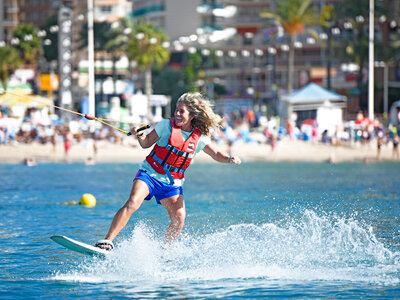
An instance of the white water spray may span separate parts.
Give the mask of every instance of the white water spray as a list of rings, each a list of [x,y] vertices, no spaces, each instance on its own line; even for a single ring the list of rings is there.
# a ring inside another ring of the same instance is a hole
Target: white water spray
[[[375,236],[372,228],[364,226],[355,220],[329,216],[318,216],[314,211],[306,210],[299,219],[290,220],[283,224],[266,223],[261,225],[247,224],[233,225],[226,229],[200,236],[184,234],[179,241],[166,249],[162,238],[156,235],[150,226],[143,223],[135,227],[130,238],[119,242],[118,247],[104,260],[92,258],[84,258],[82,262],[66,271],[57,273],[54,279],[87,282],[168,282],[185,280],[190,281],[199,280],[212,281],[228,279],[265,278],[265,279],[346,281],[385,284],[398,284],[400,280],[400,253],[391,251]]]

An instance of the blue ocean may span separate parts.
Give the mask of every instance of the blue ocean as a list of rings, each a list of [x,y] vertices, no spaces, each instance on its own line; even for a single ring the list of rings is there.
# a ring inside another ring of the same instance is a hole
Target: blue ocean
[[[104,259],[79,255],[64,248],[49,239],[52,234],[61,234],[91,244],[104,237],[114,215],[127,199],[139,164],[98,164],[90,167],[80,164],[42,164],[32,167],[20,165],[0,165],[0,294],[2,299],[29,298],[52,299],[75,298],[84,299],[167,298],[171,299],[224,298],[358,298],[400,298],[400,164],[390,163],[369,164],[355,163],[330,164],[324,163],[272,163],[248,162],[238,166],[195,162],[188,171],[184,192],[187,214],[185,228],[179,240],[169,248],[164,245],[164,232],[170,221],[165,209],[153,200],[145,202],[116,239],[117,248]],[[91,193],[97,198],[97,205],[91,208],[70,204],[78,201],[83,193]]]

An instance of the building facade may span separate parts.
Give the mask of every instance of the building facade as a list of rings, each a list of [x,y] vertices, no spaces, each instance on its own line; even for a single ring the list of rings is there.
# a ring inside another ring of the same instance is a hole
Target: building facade
[[[10,39],[13,31],[19,24],[19,8],[17,0],[0,0],[0,41],[5,41]]]
[[[19,22],[22,23],[32,24],[38,27],[44,25],[48,18],[53,15],[56,14],[59,8],[63,1],[57,1],[35,0],[18,0],[19,10],[18,14],[19,18]]]
[[[126,0],[94,0],[94,17],[95,21],[100,22],[106,22],[111,23],[116,21],[127,16],[131,10],[132,6],[130,2]]]
[[[220,84],[225,87],[226,93],[221,99],[247,99],[255,103],[267,104],[272,112],[276,113],[277,95],[286,93],[288,77],[289,41],[282,27],[274,20],[260,17],[260,11],[265,10],[276,12],[279,0],[202,0],[195,9],[200,19],[198,27],[180,35],[176,32],[171,34],[167,26],[164,26],[171,39],[171,49],[172,53],[198,52],[204,56],[205,81],[203,90],[208,91],[210,97],[214,97],[213,86]],[[297,36],[294,45],[295,54],[293,84],[293,89],[299,89],[310,81],[348,96],[348,111],[354,114],[357,110],[366,106],[365,91],[360,90],[357,75],[367,73],[367,68],[359,69],[353,58],[339,55],[337,51],[339,45],[358,33],[352,26],[350,20],[338,18],[338,22],[327,28],[320,26],[311,27],[315,35],[305,32]],[[388,26],[397,30],[400,16],[399,11],[400,3],[396,1],[383,1],[387,15],[385,20],[383,13],[378,10],[375,15],[375,42],[389,42],[390,38],[385,33]],[[326,5],[339,5],[343,0],[316,0],[311,2],[316,14],[320,14]],[[368,37],[368,3],[365,3],[366,16],[356,16],[363,24],[364,36]],[[382,112],[383,92],[376,91],[376,112]],[[158,23],[156,18],[151,20],[150,16],[162,14],[148,9],[146,15],[143,10],[138,10],[144,15],[148,16],[150,20],[161,26],[166,25],[165,21]],[[378,69],[375,78],[376,84],[383,86],[383,81],[378,62]],[[389,78],[393,78],[397,71],[392,61],[389,66]],[[159,2],[164,9],[171,1],[167,0]],[[385,59],[376,50],[375,60]],[[145,3],[145,1],[135,1],[135,3]],[[363,85],[367,85],[363,76]],[[400,61],[400,56],[394,60]]]
[[[179,39],[179,37],[196,33],[196,31],[201,25],[202,20],[196,9],[201,4],[201,0],[187,0],[183,1],[177,0],[132,0],[132,16],[135,18],[142,18],[149,22],[151,22],[163,28],[171,40]]]

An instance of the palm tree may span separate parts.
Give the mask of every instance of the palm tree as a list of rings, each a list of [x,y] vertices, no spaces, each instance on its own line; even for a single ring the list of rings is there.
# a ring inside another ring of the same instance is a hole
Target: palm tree
[[[289,49],[288,72],[288,77],[287,92],[291,93],[293,86],[294,64],[294,58],[295,52],[294,47],[294,43],[298,34],[303,33],[306,25],[317,25],[321,22],[319,16],[311,5],[312,0],[282,0],[278,2],[277,13],[269,11],[263,10],[260,14],[261,17],[273,19],[274,20],[281,24],[281,25],[288,35],[289,39]]]
[[[14,48],[10,46],[3,46],[5,47],[0,47],[0,80],[2,84],[5,91],[7,91],[7,82],[10,75],[19,67],[21,63],[19,55],[17,50]]]
[[[168,38],[164,31],[150,23],[146,23],[142,20],[139,20],[131,23],[133,27],[129,35],[126,50],[129,60],[136,62],[138,69],[144,72],[145,78],[145,91],[148,101],[148,113],[150,118],[152,117],[150,97],[152,93],[152,80],[151,73],[152,67],[161,67],[169,61],[170,55],[169,50],[163,47],[163,43],[167,41]]]
[[[23,61],[28,64],[33,64],[37,62],[40,58],[42,54],[42,38],[38,37],[39,29],[33,25],[29,24],[22,24],[17,27],[13,33],[13,37],[18,39],[19,43],[14,47],[18,50]]]
[[[111,29],[106,32],[105,37],[107,41],[104,46],[106,51],[115,52],[127,52],[127,47],[128,35],[131,33],[135,26],[135,21],[131,18],[122,19],[115,23],[118,26],[111,25]]]
[[[106,50],[105,47],[109,40],[108,35],[109,30],[110,32],[110,24],[106,22],[94,22],[93,26],[94,38],[94,51],[97,52],[101,52]],[[81,49],[85,49],[87,48],[88,40],[88,27],[87,23],[85,23],[80,30],[80,40],[78,44],[78,48]]]

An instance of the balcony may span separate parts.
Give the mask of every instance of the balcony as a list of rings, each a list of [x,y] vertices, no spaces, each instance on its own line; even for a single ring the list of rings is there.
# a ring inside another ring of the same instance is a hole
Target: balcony
[[[141,17],[154,13],[165,12],[165,8],[163,4],[153,4],[155,5],[150,5],[133,11],[131,14],[131,16],[136,17]]]
[[[204,15],[212,15],[214,9],[221,9],[225,7],[223,6],[218,4],[212,5],[207,3],[203,3],[196,8],[197,13]]]
[[[17,7],[6,6],[5,8],[5,12],[8,14],[15,14],[19,12],[19,8]]]
[[[16,20],[4,19],[2,23],[4,27],[17,27],[19,24],[20,23]]]

